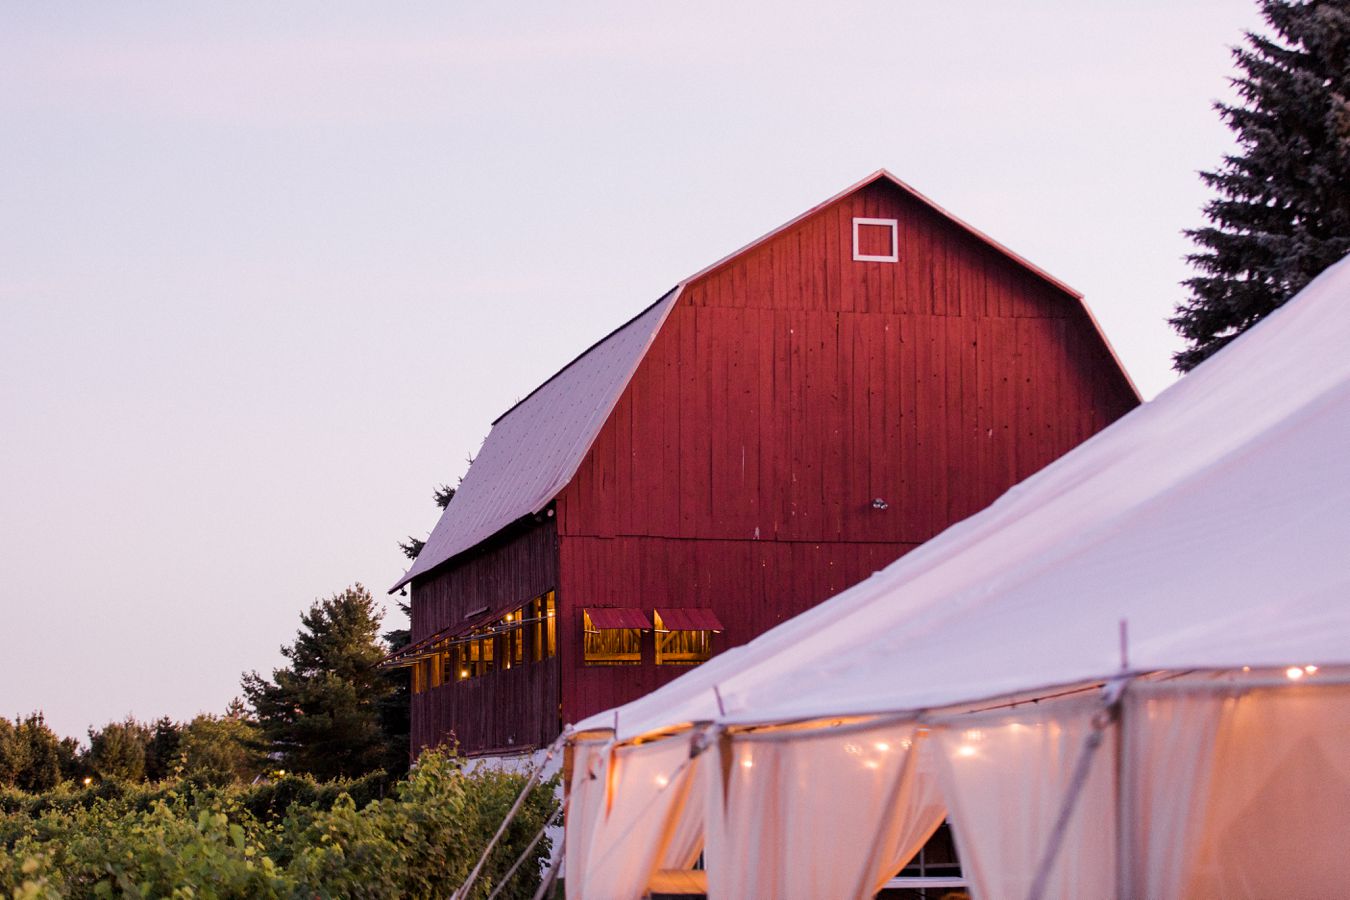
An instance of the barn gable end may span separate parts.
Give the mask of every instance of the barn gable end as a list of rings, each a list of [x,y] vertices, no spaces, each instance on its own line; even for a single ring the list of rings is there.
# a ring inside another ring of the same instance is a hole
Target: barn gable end
[[[577,717],[633,699],[678,675],[678,669],[645,666],[616,679],[610,671],[583,666],[578,652],[581,607],[709,607],[726,626],[721,646],[734,646],[839,592],[993,501],[1001,493],[1121,416],[1139,401],[1074,293],[883,177],[822,206],[685,282],[659,333],[557,503],[563,626],[575,634],[563,647],[563,707]],[[853,231],[855,220],[895,221],[897,262],[855,261]]]
[[[399,584],[413,583],[414,639],[424,647],[494,622],[546,590],[556,601],[556,658],[433,687],[414,698],[414,748],[457,734],[468,752],[539,743],[559,725],[635,698],[684,672],[679,665],[655,665],[655,632],[643,631],[636,665],[586,665],[582,654],[584,610],[705,610],[722,626],[713,649],[731,647],[843,590],[965,517],[1138,404],[1138,396],[1076,292],[944,211],[883,170],[695,275],[573,362],[498,420],[418,561]]]

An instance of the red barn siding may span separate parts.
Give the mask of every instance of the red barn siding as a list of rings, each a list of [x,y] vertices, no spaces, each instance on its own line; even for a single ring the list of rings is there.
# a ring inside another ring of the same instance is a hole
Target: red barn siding
[[[683,671],[677,667],[584,668],[578,659],[583,606],[708,606],[728,627],[718,647],[739,644],[861,579],[979,508],[1135,406],[1137,399],[1078,301],[889,184],[877,182],[689,283],[557,506],[560,549],[560,632],[564,717],[573,720],[640,695]],[[852,261],[852,220],[854,216],[899,219],[899,264]]]
[[[632,536],[615,538],[571,537],[561,541],[561,563],[567,600],[560,611],[561,664],[564,675],[564,716],[570,722],[644,694],[690,670],[681,666],[585,667],[580,657],[581,610],[588,606],[636,606],[646,610],[662,606],[713,609],[726,630],[713,638],[716,652],[746,642],[771,627],[849,587],[907,552],[913,545],[886,543],[825,543],[723,540],[688,541]],[[644,659],[654,659],[652,637],[644,633]]]
[[[549,743],[559,732],[559,672],[557,657],[430,689],[412,698],[410,743],[414,753],[449,740],[457,741],[465,752]],[[415,642],[464,621],[467,613],[485,607],[495,610],[528,601],[558,587],[558,550],[556,529],[551,518],[528,528],[490,541],[461,558],[412,581],[412,637]]]

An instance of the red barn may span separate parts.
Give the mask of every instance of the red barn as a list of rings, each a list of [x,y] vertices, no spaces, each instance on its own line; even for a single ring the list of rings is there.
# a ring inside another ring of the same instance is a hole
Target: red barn
[[[412,644],[387,662],[413,669],[412,736],[414,751],[453,738],[470,754],[548,744],[565,722],[628,701],[852,585],[971,513],[1136,406],[1139,397],[1076,292],[964,223],[883,170],[685,281],[578,357],[498,419],[416,562],[396,587],[412,584]]]

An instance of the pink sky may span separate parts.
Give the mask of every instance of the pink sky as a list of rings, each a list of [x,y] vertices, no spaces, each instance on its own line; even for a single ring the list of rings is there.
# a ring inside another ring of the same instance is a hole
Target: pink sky
[[[1082,291],[1146,396],[1168,385],[1175,341],[1165,322],[1185,276],[1183,228],[1197,226],[1206,193],[1195,176],[1231,147],[1210,103],[1228,95],[1229,46],[1259,22],[1249,0],[1099,4],[1047,0],[1030,3],[687,3],[652,10],[620,3],[370,7],[356,4],[7,5],[0,14],[0,469],[7,487],[0,508],[0,715],[42,709],[64,735],[119,717],[221,711],[247,669],[270,670],[309,601],[361,580],[381,595],[405,566],[395,543],[433,525],[432,485],[457,479],[495,416],[570,358],[683,278],[881,166],[888,168],[966,220]]]

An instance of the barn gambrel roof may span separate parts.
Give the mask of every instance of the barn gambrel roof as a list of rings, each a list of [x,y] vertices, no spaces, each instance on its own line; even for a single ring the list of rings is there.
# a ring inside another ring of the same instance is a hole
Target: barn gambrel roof
[[[514,522],[543,511],[570,482],[686,284],[713,271],[853,193],[881,180],[889,183],[1026,270],[1078,301],[1137,398],[1137,389],[1078,292],[952,214],[883,168],[684,280],[656,302],[588,349],[495,421],[480,450],[416,560],[391,592],[490,538]]]
[[[678,287],[586,351],[495,421],[488,436],[416,560],[394,589],[474,546],[524,516],[535,514],[548,505],[571,479],[648,348],[678,293]]]

